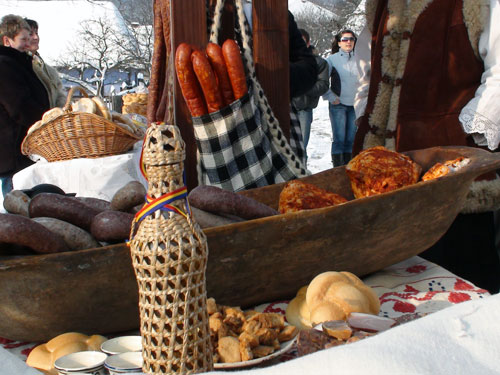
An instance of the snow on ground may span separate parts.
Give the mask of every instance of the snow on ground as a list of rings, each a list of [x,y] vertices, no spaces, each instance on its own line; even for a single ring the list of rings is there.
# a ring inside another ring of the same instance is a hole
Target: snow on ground
[[[311,125],[311,132],[309,142],[307,149],[308,159],[307,167],[312,173],[316,173],[328,169],[332,167],[331,160],[331,142],[332,134],[328,111],[328,102],[320,98],[318,107],[313,110],[313,121]]]

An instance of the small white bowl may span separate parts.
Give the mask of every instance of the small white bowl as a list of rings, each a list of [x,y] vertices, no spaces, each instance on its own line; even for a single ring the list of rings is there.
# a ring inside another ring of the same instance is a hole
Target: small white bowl
[[[55,361],[54,366],[61,375],[80,373],[105,374],[104,363],[108,356],[104,353],[97,351],[83,351],[69,354],[59,358]]]
[[[128,352],[109,356],[105,361],[104,366],[110,373],[112,375],[127,373],[134,373],[141,372],[142,370],[143,361],[142,352]]]
[[[106,341],[101,344],[101,351],[111,355],[123,353],[128,352],[134,352],[141,351],[142,347],[141,336],[121,336]]]

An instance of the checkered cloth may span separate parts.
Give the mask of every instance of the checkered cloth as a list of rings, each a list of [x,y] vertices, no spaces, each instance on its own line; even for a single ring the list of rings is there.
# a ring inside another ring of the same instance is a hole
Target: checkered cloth
[[[197,144],[201,176],[200,184],[216,186],[229,191],[239,191],[273,184],[290,180],[298,177],[294,171],[289,165],[286,157],[281,154],[272,138],[269,128],[261,119],[261,113],[253,101],[251,93],[219,111],[202,116],[193,118],[194,133]],[[303,146],[299,122],[298,127],[292,122],[292,151],[302,149],[297,156],[303,158]],[[287,142],[281,132],[279,142]],[[290,114],[297,124],[297,117]]]

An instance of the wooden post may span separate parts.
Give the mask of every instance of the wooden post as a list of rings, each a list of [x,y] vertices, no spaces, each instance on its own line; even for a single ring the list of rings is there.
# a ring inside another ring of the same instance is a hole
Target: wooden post
[[[175,0],[171,2],[171,15],[173,54],[180,43],[185,42],[204,49],[208,41],[206,17],[206,4],[205,0],[200,0],[178,1]],[[189,190],[197,186],[198,182],[197,176],[196,145],[190,113],[184,100],[177,79],[176,80],[174,93],[175,97],[175,124],[179,127],[183,139],[186,144],[186,158],[185,162],[186,184]]]
[[[253,0],[253,31],[254,59],[256,67],[256,73],[276,117],[285,135],[289,140],[290,134],[290,107],[289,50],[288,23],[288,11],[287,2],[282,0]]]

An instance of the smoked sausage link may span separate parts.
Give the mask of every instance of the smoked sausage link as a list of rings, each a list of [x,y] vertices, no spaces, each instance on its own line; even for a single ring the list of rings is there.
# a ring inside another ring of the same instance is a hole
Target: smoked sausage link
[[[69,247],[62,237],[46,228],[42,225],[24,216],[15,214],[0,214],[0,242],[7,243],[29,247],[34,251],[38,253],[52,253],[68,251]]]
[[[192,50],[191,46],[185,43],[181,43],[177,48],[175,56],[175,67],[180,88],[189,110],[193,117],[201,116],[207,113],[207,109],[202,92],[192,66],[191,57]]]
[[[93,207],[91,207],[74,197],[51,193],[41,193],[32,199],[29,206],[29,214],[31,218],[38,217],[51,217],[71,223],[87,231],[90,231],[91,222],[94,216],[103,211]]]
[[[239,47],[235,41],[231,39],[227,39],[223,44],[222,49],[223,56],[226,64],[234,95],[236,99],[240,99],[242,97],[246,94],[248,90],[246,82],[246,78],[243,63],[241,56]]]
[[[193,207],[213,213],[221,215],[230,215],[237,216],[241,218],[249,220],[269,216],[278,215],[277,211],[270,207],[251,198],[213,186],[204,185],[200,185],[191,190],[188,196],[188,201]]]
[[[208,43],[206,50],[207,55],[210,63],[216,75],[224,105],[227,106],[235,100],[225,61],[222,52],[222,48],[218,45],[214,43]]]
[[[205,53],[205,52],[198,50],[194,50],[191,55],[192,62],[194,71],[202,89],[209,113],[220,110],[224,106],[221,94],[214,71],[211,66]]]

